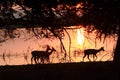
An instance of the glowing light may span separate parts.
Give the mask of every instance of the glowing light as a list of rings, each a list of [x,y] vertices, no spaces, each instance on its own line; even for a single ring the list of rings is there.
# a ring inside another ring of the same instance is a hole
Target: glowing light
[[[78,29],[77,32],[77,41],[79,45],[82,45],[84,41],[84,34],[82,29]]]

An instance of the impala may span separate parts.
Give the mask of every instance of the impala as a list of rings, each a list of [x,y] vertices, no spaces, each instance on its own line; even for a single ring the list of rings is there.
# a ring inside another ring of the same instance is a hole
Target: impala
[[[95,57],[96,57],[95,61],[97,59],[97,55],[96,54],[101,51],[104,51],[104,47],[99,48],[101,49],[88,49],[84,50],[84,54],[83,59],[84,62],[84,58],[87,56],[89,60],[90,61],[91,61],[89,57],[89,55],[93,55],[93,61]]]
[[[52,49],[47,50],[49,49],[45,50],[47,51],[33,51],[32,50],[31,55],[32,53],[31,64],[34,58],[35,63],[39,63],[39,58],[41,61],[41,63],[44,63],[44,60],[48,60],[46,61],[50,63],[49,56],[53,53],[51,52],[56,51],[52,46]]]

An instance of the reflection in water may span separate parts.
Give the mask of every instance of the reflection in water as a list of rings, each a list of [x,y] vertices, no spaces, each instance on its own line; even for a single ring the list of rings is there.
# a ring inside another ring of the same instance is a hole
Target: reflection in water
[[[77,40],[79,45],[82,45],[84,42],[84,34],[83,29],[78,29],[77,32]]]
[[[109,61],[113,60],[113,50],[115,49],[116,41],[114,37],[112,36],[107,37],[105,40],[105,42],[104,39],[96,39],[95,41],[95,37],[94,34],[89,34],[89,35],[84,31],[83,30],[81,35],[78,29],[71,30],[69,29],[68,31],[70,35],[71,39],[70,58],[67,54],[66,60],[65,61],[63,57],[64,55],[65,54],[61,53],[60,44],[59,40],[55,38],[53,39],[45,39],[47,38],[39,39],[34,38],[36,37],[31,37],[31,35],[27,33],[25,29],[21,29],[21,31],[25,33],[24,34],[22,33],[20,38],[10,39],[5,42],[0,43],[0,65],[16,65],[27,64],[31,64],[31,52],[34,50],[46,50],[46,47],[44,47],[48,44],[53,47],[58,51],[51,54],[53,55],[50,55],[50,61],[51,63],[55,63],[70,62],[68,61],[75,62],[81,62],[83,59],[84,49],[98,49],[103,46],[104,46],[105,50],[104,52],[100,52],[96,55],[98,56],[96,61]],[[68,53],[69,49],[69,40],[67,35],[65,33],[65,36],[63,40],[63,42]],[[89,61],[86,57],[84,60],[85,62],[88,61]],[[90,56],[91,61],[92,60],[92,56]],[[103,44],[103,40],[104,42]],[[79,40],[81,41],[78,41]],[[83,40],[85,41],[82,41]]]

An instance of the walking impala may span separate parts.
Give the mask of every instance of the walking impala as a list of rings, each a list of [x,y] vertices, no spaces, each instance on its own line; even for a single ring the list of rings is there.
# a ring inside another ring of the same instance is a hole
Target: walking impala
[[[89,60],[90,61],[91,61],[89,57],[89,55],[93,55],[93,62],[95,57],[96,57],[95,61],[97,59],[97,55],[96,54],[101,51],[104,51],[104,47],[99,48],[101,49],[88,49],[84,50],[84,54],[83,59],[84,62],[84,57],[85,59],[86,55]]]
[[[44,63],[45,60],[48,60],[46,61],[50,63],[49,57],[52,53],[53,51],[57,51],[53,48],[53,46],[51,50],[50,48],[45,51],[32,51],[31,54],[32,54],[31,63],[33,62],[33,58],[36,64],[39,63],[39,58],[41,61],[41,63]]]
[[[32,54],[31,63],[33,62],[33,58],[34,60],[34,61],[36,64],[39,63],[39,53],[49,52],[47,51],[52,50],[51,49],[49,45],[47,45],[46,51],[37,51],[39,50],[35,51],[32,51],[31,54]]]

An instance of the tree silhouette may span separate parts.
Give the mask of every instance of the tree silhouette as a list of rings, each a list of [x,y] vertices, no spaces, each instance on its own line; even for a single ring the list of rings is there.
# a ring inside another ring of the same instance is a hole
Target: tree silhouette
[[[100,36],[102,33],[105,34],[105,37],[109,35],[117,34],[118,35],[118,39],[116,49],[114,53],[114,63],[120,63],[120,53],[119,55],[120,49],[119,51],[120,42],[119,44],[120,40],[119,36],[120,34],[120,15],[119,17],[120,11],[119,12],[120,6],[120,1],[116,0],[98,0],[100,1],[96,0],[88,0],[87,3],[87,10],[84,15],[82,20],[84,25],[87,26],[87,25],[91,26],[89,25],[94,25],[94,28],[100,31],[97,32],[101,34],[97,36]]]
[[[86,29],[87,28],[88,32],[91,32],[97,29],[98,30],[97,34],[96,38],[97,37],[101,38],[101,34],[105,34],[105,37],[109,35],[117,34],[118,35],[118,39],[116,48],[114,54],[114,60],[112,60],[116,63],[120,63],[120,53],[119,55],[120,49],[119,50],[120,42],[120,37],[119,39],[120,31],[120,15],[119,17],[120,11],[120,1],[118,0],[72,0],[74,1],[68,0],[30,0],[32,1],[26,0],[1,0],[0,3],[0,28],[3,29],[3,28],[7,30],[5,30],[6,35],[4,36],[10,36],[10,38],[14,38],[14,36],[13,31],[17,28],[23,27],[27,29],[28,30],[32,30],[36,37],[38,35],[37,31],[33,28],[40,26],[38,27],[42,27],[42,29],[46,29],[50,31],[53,35],[59,39],[63,47],[61,47],[65,50],[64,46],[62,42],[62,36],[61,31],[62,33],[65,29],[65,27],[75,26],[79,25],[83,25]],[[44,35],[44,37],[46,37],[51,36],[45,33],[41,30],[42,35],[40,36]],[[19,10],[16,10],[16,9],[12,7],[16,5],[19,6]],[[17,16],[15,15],[16,13],[17,15]]]

